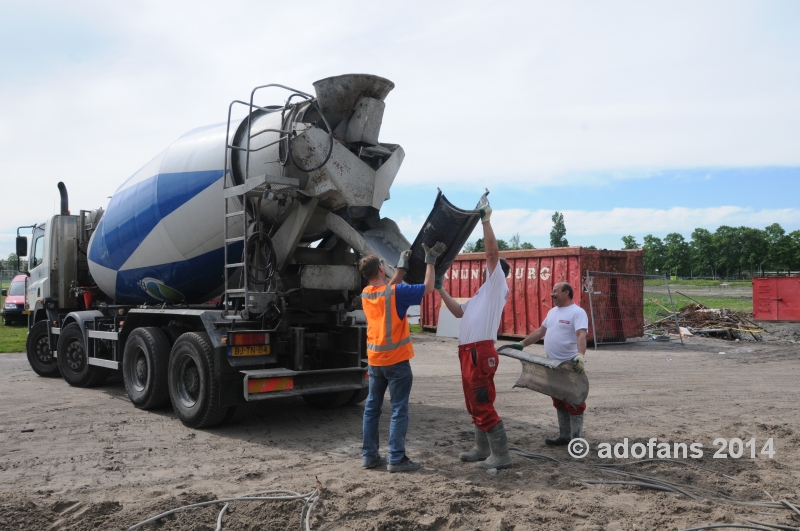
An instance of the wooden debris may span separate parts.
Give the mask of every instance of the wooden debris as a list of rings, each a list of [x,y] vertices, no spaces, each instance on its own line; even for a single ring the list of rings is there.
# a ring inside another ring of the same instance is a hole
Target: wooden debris
[[[718,309],[708,308],[698,303],[682,307],[677,313],[677,326],[687,328],[693,335],[711,335],[728,339],[739,339],[741,334],[750,334],[757,341],[761,340],[759,334],[766,332],[749,319],[750,315],[730,309]],[[680,333],[675,324],[676,314],[670,312],[668,316],[646,325],[644,330],[665,330],[669,333],[676,334]]]

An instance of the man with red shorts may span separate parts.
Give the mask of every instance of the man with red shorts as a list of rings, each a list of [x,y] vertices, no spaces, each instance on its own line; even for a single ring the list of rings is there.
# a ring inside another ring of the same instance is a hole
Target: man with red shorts
[[[587,343],[588,317],[585,311],[573,302],[574,290],[567,282],[559,282],[554,285],[551,296],[553,306],[540,327],[521,342],[509,346],[521,351],[525,346],[536,343],[544,337],[544,346],[547,357],[558,360],[573,360],[573,370],[583,373]],[[545,439],[546,445],[567,445],[573,438],[582,438],[583,422],[586,403],[574,405],[552,397],[553,404],[557,411],[559,426],[559,437]]]
[[[465,462],[477,462],[477,467],[483,469],[505,469],[513,466],[504,425],[494,407],[495,394],[494,376],[498,366],[499,358],[494,346],[503,310],[509,291],[506,280],[510,267],[506,261],[500,258],[498,244],[490,223],[491,208],[485,198],[480,208],[483,227],[486,258],[485,280],[475,295],[463,304],[459,304],[442,288],[441,279],[437,279],[436,286],[446,306],[454,316],[461,319],[459,338],[459,356],[466,407],[475,425],[475,444],[472,450],[460,454],[460,459]]]

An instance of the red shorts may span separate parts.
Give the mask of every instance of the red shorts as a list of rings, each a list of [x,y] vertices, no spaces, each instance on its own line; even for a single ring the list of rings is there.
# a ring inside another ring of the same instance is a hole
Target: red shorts
[[[495,387],[493,379],[497,369],[499,358],[492,340],[488,340],[459,346],[459,356],[466,407],[474,422],[482,431],[486,432],[501,421],[493,405],[496,395]]]
[[[554,407],[557,409],[566,409],[570,415],[582,415],[586,408],[586,401],[579,405],[573,405],[561,400],[551,397],[553,402]]]

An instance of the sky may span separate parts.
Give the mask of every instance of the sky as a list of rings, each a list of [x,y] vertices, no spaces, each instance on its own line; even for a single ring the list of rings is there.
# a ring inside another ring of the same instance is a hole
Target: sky
[[[548,247],[552,212],[563,211],[569,244],[620,249],[622,235],[681,233],[688,237],[694,228],[742,225],[762,228],[777,221],[787,230],[800,230],[800,3],[792,1],[616,2],[470,2],[287,2],[243,1],[15,2],[0,0],[0,257],[13,252],[16,227],[43,221],[58,209],[57,181],[67,184],[72,212],[105,206],[116,187],[189,129],[224,121],[231,99],[246,99],[254,86],[278,82],[310,93],[315,80],[346,73],[370,73],[391,79],[397,87],[387,97],[380,141],[401,144],[407,155],[381,214],[396,220],[409,241],[415,238],[440,188],[455,205],[471,209],[487,187],[497,236],[507,239],[516,233],[536,247]],[[285,95],[276,93],[261,104],[281,104]]]

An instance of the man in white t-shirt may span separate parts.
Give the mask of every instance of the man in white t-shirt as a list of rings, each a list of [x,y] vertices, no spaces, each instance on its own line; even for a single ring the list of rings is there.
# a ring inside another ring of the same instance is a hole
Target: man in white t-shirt
[[[545,351],[548,357],[557,360],[573,360],[573,369],[579,372],[584,371],[584,359],[587,343],[588,318],[585,311],[573,302],[574,290],[567,282],[559,282],[553,288],[551,296],[553,306],[540,327],[521,342],[509,345],[519,350],[544,338]],[[559,425],[559,436],[555,438],[548,438],[544,441],[549,445],[566,445],[574,438],[582,438],[583,416],[587,404],[574,405],[552,397],[554,406],[557,410]]]
[[[497,333],[509,290],[506,279],[510,269],[509,263],[499,257],[499,248],[490,223],[491,208],[485,198],[479,206],[483,225],[486,264],[484,282],[474,296],[463,304],[457,303],[442,287],[441,278],[437,279],[435,286],[442,298],[443,302],[454,316],[461,319],[459,335],[459,356],[466,407],[475,425],[475,447],[470,451],[459,454],[463,462],[477,462],[477,467],[484,469],[500,469],[511,468],[513,464],[508,447],[508,441],[503,423],[494,407],[496,393],[493,379],[498,366],[499,358],[494,345],[497,339]]]

